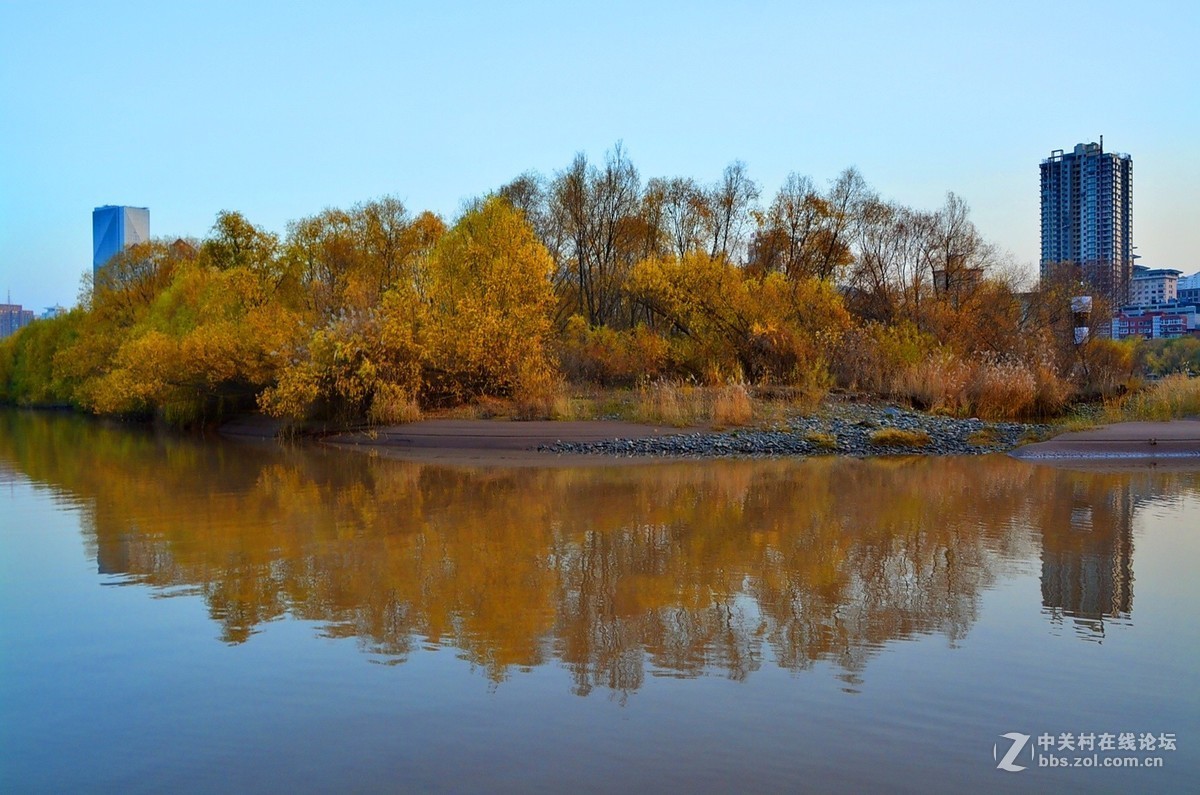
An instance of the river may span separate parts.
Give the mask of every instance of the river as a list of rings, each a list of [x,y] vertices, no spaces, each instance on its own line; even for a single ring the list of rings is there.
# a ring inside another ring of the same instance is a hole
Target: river
[[[997,456],[577,464],[549,457],[545,466],[455,466],[304,445],[187,438],[66,415],[3,411],[0,419],[0,789],[7,792],[791,792],[1190,791],[1200,773],[1200,634],[1194,617],[1200,604],[1200,469],[1150,467],[1074,471]]]

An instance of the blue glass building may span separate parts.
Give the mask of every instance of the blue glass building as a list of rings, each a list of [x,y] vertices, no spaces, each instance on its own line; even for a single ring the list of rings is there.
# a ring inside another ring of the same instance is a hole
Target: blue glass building
[[[138,207],[106,205],[93,210],[93,277],[115,255],[126,247],[149,240],[149,208]]]

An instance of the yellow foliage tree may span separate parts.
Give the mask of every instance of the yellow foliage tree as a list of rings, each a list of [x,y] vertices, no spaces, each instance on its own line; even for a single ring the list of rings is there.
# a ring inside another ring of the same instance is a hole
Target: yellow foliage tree
[[[223,270],[199,262],[179,267],[170,286],[157,297],[142,320],[132,327],[117,347],[108,365],[91,379],[86,395],[89,407],[100,413],[146,413],[157,411],[181,425],[205,420],[239,407],[252,405],[255,394],[274,380],[303,325],[299,314],[277,301],[268,300],[264,274],[245,266],[233,266]]]
[[[514,397],[521,401],[541,401],[557,376],[549,348],[553,296],[551,284],[552,261],[521,213],[502,199],[492,197],[466,213],[405,278],[400,279],[385,293],[378,308],[339,316],[314,332],[303,353],[260,398],[260,405],[271,414],[301,418],[322,415],[342,420],[365,417],[386,423],[409,415],[416,401],[434,405],[455,403],[486,395]]]
[[[695,374],[717,380],[747,378],[753,381],[818,387],[828,381],[828,361],[841,334],[849,326],[849,317],[836,290],[827,282],[808,277],[790,278],[779,272],[762,275],[751,274],[721,259],[691,253],[681,259],[654,259],[641,262],[632,275],[633,294],[670,322],[686,361]]]
[[[554,299],[551,284],[553,261],[521,213],[501,198],[490,198],[464,215],[433,250],[430,266],[428,300],[432,309],[425,344],[426,389],[431,397],[460,399],[485,394],[518,395],[540,387],[553,367],[549,347]]]

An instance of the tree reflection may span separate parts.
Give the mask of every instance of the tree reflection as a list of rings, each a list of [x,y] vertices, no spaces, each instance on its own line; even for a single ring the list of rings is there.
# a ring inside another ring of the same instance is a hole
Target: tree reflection
[[[1043,606],[1056,616],[1097,620],[1130,615],[1130,483],[1128,476],[1065,472],[1000,458],[679,463],[629,467],[459,468],[317,449],[188,440],[66,417],[0,412],[0,462],[68,495],[82,508],[86,540],[101,572],[157,588],[162,595],[199,594],[227,643],[243,643],[265,623],[282,615],[318,622],[327,636],[356,638],[368,652],[398,663],[423,646],[452,646],[496,683],[514,671],[557,661],[569,670],[577,693],[603,688],[625,695],[643,686],[646,675],[690,677],[716,672],[741,680],[768,663],[796,671],[831,662],[854,684],[873,654],[888,641],[937,633],[956,644],[975,623],[981,594],[1004,570],[1043,551]],[[1196,473],[1156,475],[1157,489],[1196,489]],[[1071,523],[1089,511],[1090,530],[1079,535]]]

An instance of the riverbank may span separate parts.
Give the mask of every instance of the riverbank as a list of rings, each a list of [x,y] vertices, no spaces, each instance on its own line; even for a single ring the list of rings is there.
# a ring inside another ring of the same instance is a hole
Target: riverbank
[[[457,464],[500,463],[544,463],[555,458],[556,448],[563,445],[603,445],[614,440],[632,439],[647,442],[683,433],[703,433],[701,428],[682,429],[612,420],[568,421],[537,420],[533,421],[434,419],[407,424],[374,428],[370,430],[338,433],[322,437],[324,443],[342,447],[365,449],[375,454],[427,461]],[[571,461],[611,463],[611,457],[600,450],[593,451],[582,449]]]
[[[812,415],[789,417],[784,424],[770,428],[742,428],[724,431],[701,430],[647,438],[615,439],[593,442],[562,442],[542,448],[549,452],[597,454],[624,456],[663,456],[692,458],[844,455],[854,457],[889,455],[976,455],[1006,451],[1029,439],[1043,438],[1052,432],[1052,425],[987,421],[931,415],[889,406],[858,404],[839,404]]]
[[[1023,442],[1046,437],[1054,432],[1050,425],[941,417],[888,406],[837,403],[811,415],[788,417],[769,427],[717,430],[710,427],[681,428],[607,420],[579,421],[539,421],[433,420],[325,436],[324,442],[422,458],[463,459],[565,456],[616,458],[699,458],[843,455],[854,457],[885,455],[975,455],[1008,451]]]
[[[1046,461],[1088,459],[1106,460],[1141,459],[1200,459],[1200,420],[1183,419],[1164,422],[1140,421],[1117,423],[1089,430],[1064,433],[1045,441],[1027,445],[1015,450],[1011,454],[1017,458],[1033,461]]]
[[[786,417],[771,425],[718,430],[709,426],[677,427],[608,419],[577,421],[530,421],[474,419],[434,419],[408,424],[350,430],[311,429],[295,438],[391,457],[453,463],[491,464],[568,462],[574,464],[649,461],[660,459],[799,457],[836,455],[860,458],[893,455],[978,455],[1006,452],[1018,459],[1039,463],[1078,462],[1091,466],[1147,463],[1190,468],[1200,463],[1200,419],[1122,422],[1066,433],[1060,424],[996,422],[938,416],[876,404],[833,403],[812,414]],[[220,435],[248,442],[271,443],[288,436],[285,422],[257,414],[241,416],[220,426]],[[916,444],[895,443],[896,437]]]

